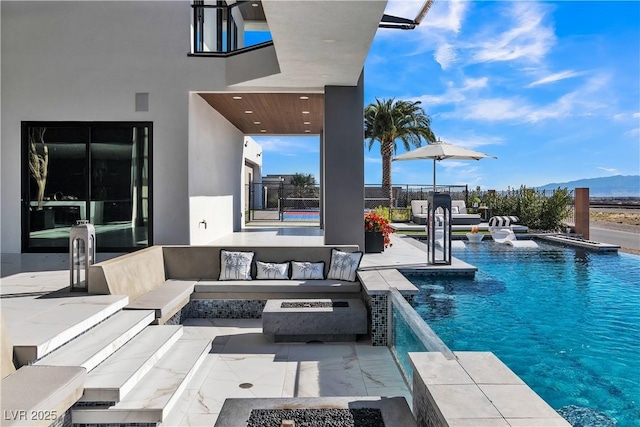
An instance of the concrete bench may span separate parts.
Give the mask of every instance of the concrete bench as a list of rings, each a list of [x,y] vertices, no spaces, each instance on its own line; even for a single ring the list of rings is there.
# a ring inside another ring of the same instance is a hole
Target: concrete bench
[[[279,262],[297,261],[324,262],[324,274],[326,278],[330,265],[332,248],[353,252],[359,250],[357,245],[286,247],[279,246],[259,247],[215,246],[154,246],[90,266],[89,275],[89,293],[128,295],[131,303],[125,309],[152,309],[156,311],[156,323],[163,324],[193,300],[266,300],[276,298],[334,297],[359,298],[361,290],[360,281],[351,282],[332,280],[255,280],[219,281],[221,261],[220,250],[254,252],[251,277],[256,277],[256,261]]]

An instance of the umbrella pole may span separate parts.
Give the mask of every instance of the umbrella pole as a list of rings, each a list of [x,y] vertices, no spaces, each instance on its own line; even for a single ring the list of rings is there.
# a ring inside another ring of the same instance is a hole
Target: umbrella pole
[[[433,193],[437,192],[436,191],[436,160],[434,157],[433,162]]]

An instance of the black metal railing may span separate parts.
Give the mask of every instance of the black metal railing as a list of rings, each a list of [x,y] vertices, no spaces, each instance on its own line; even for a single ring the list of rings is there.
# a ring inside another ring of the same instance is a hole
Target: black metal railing
[[[191,6],[193,10],[192,25],[192,56],[226,56],[255,49],[273,44],[264,13],[261,1],[239,1],[230,5],[220,0],[209,2],[202,0],[195,0]]]

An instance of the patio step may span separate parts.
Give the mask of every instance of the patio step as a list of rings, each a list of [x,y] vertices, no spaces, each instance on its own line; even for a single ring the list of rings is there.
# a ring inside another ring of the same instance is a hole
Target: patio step
[[[139,333],[155,319],[155,312],[151,310],[137,310],[135,311],[121,311],[117,313],[67,344],[37,361],[35,365],[60,366],[81,366],[90,371]]]
[[[10,329],[14,346],[14,353],[19,366],[28,365],[50,353],[109,318],[128,304],[128,297],[119,295],[99,295],[83,296],[76,293],[59,294],[52,298],[39,301],[44,309],[32,311],[7,308],[4,314]]]
[[[144,423],[159,423],[163,422],[180,397],[189,382],[194,377],[211,348],[211,340],[202,338],[198,334],[185,330],[183,335],[144,377],[134,387],[120,402],[108,408],[91,408],[75,407],[72,411],[73,424],[121,424]]]
[[[161,358],[169,351],[174,344],[183,334],[183,328],[179,325],[164,325],[160,326],[148,326],[141,332],[88,374],[84,384],[84,393],[79,402],[120,402],[157,362]]]

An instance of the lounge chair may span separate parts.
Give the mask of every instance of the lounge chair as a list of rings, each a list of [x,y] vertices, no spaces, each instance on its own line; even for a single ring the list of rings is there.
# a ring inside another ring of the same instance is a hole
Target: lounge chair
[[[478,225],[481,221],[481,216],[478,214],[469,214],[466,207],[465,201],[461,200],[452,200],[452,225]],[[412,217],[411,220],[415,223],[421,225],[426,224],[427,217],[428,201],[426,200],[411,200]]]
[[[494,241],[498,243],[504,243],[516,247],[538,247],[537,243],[532,240],[517,240],[515,232],[513,231],[512,224],[518,222],[519,218],[515,216],[494,216],[489,219],[489,225],[488,229]]]

